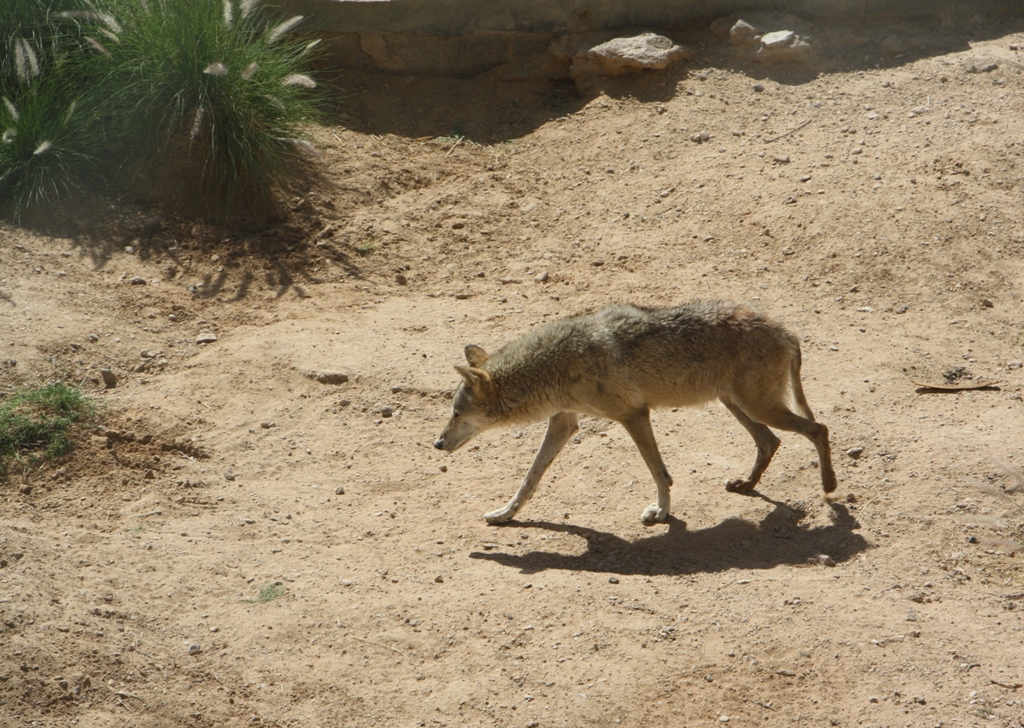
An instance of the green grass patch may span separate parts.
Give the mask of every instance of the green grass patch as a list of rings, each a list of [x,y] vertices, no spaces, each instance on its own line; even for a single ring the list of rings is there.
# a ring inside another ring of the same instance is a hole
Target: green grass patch
[[[282,586],[280,582],[276,582],[267,585],[262,588],[256,598],[243,600],[248,603],[264,603],[287,595],[287,590]]]
[[[4,470],[12,460],[23,463],[27,467],[35,466],[45,460],[59,458],[71,449],[69,435],[74,427],[96,417],[96,408],[85,395],[75,388],[62,383],[52,383],[37,388],[20,390],[0,402],[0,470]]]

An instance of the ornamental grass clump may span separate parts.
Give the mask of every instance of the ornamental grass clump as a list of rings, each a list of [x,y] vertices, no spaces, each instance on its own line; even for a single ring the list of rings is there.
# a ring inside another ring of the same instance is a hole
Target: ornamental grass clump
[[[95,163],[104,141],[104,131],[92,104],[86,102],[89,92],[89,73],[98,69],[90,64],[87,40],[80,25],[68,16],[78,4],[66,1],[0,0],[0,207],[18,217],[27,207],[54,202],[63,197],[81,180],[95,178],[98,169]]]
[[[0,0],[0,204],[19,214],[28,207],[61,199],[79,182],[107,180],[158,199],[167,197],[191,207],[254,211],[274,201],[289,179],[305,170],[307,143],[301,140],[300,127],[316,117],[312,91],[317,83],[305,72],[318,42],[294,37],[303,17],[280,18],[263,10],[257,0]]]
[[[318,41],[297,40],[292,34],[302,21],[302,15],[283,20],[264,13],[255,0],[152,0],[140,1],[120,0],[109,5],[123,28],[114,43],[104,43],[114,63],[102,83],[114,112],[112,121],[126,149],[132,150],[136,171],[161,184],[175,186],[162,192],[180,197],[183,189],[201,207],[254,208],[271,202],[284,183],[304,165],[300,126],[316,118],[311,89],[317,85],[304,71]]]

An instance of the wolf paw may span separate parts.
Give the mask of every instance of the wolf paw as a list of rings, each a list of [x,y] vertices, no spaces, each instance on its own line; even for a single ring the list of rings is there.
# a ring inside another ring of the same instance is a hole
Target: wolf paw
[[[644,510],[641,516],[641,520],[644,524],[649,525],[658,522],[664,522],[669,515],[667,509],[660,508],[657,503],[653,503]]]
[[[725,487],[727,492],[740,493],[748,492],[754,489],[756,483],[743,479],[734,479],[726,482]]]
[[[485,520],[491,525],[495,525],[505,523],[513,519],[516,513],[516,509],[506,506],[506,507],[489,512],[484,515]]]

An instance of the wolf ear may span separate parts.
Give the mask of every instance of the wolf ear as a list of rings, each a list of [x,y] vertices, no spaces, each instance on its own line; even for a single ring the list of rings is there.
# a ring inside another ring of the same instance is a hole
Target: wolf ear
[[[479,346],[471,344],[465,347],[465,352],[466,358],[471,367],[475,367],[478,368],[483,366],[489,358],[489,356],[484,349]]]
[[[468,387],[472,390],[474,394],[484,396],[490,393],[493,388],[493,382],[487,372],[481,369],[456,365],[455,369],[462,377]]]

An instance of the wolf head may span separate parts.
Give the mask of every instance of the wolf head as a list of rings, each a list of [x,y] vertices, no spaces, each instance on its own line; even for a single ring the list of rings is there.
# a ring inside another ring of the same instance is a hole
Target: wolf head
[[[498,418],[492,413],[493,407],[497,400],[497,387],[489,373],[482,368],[488,358],[487,354],[480,346],[470,345],[465,348],[466,357],[470,367],[458,365],[454,367],[463,379],[454,396],[451,417],[441,435],[434,443],[435,448],[449,452],[453,452],[484,430],[497,424]]]

